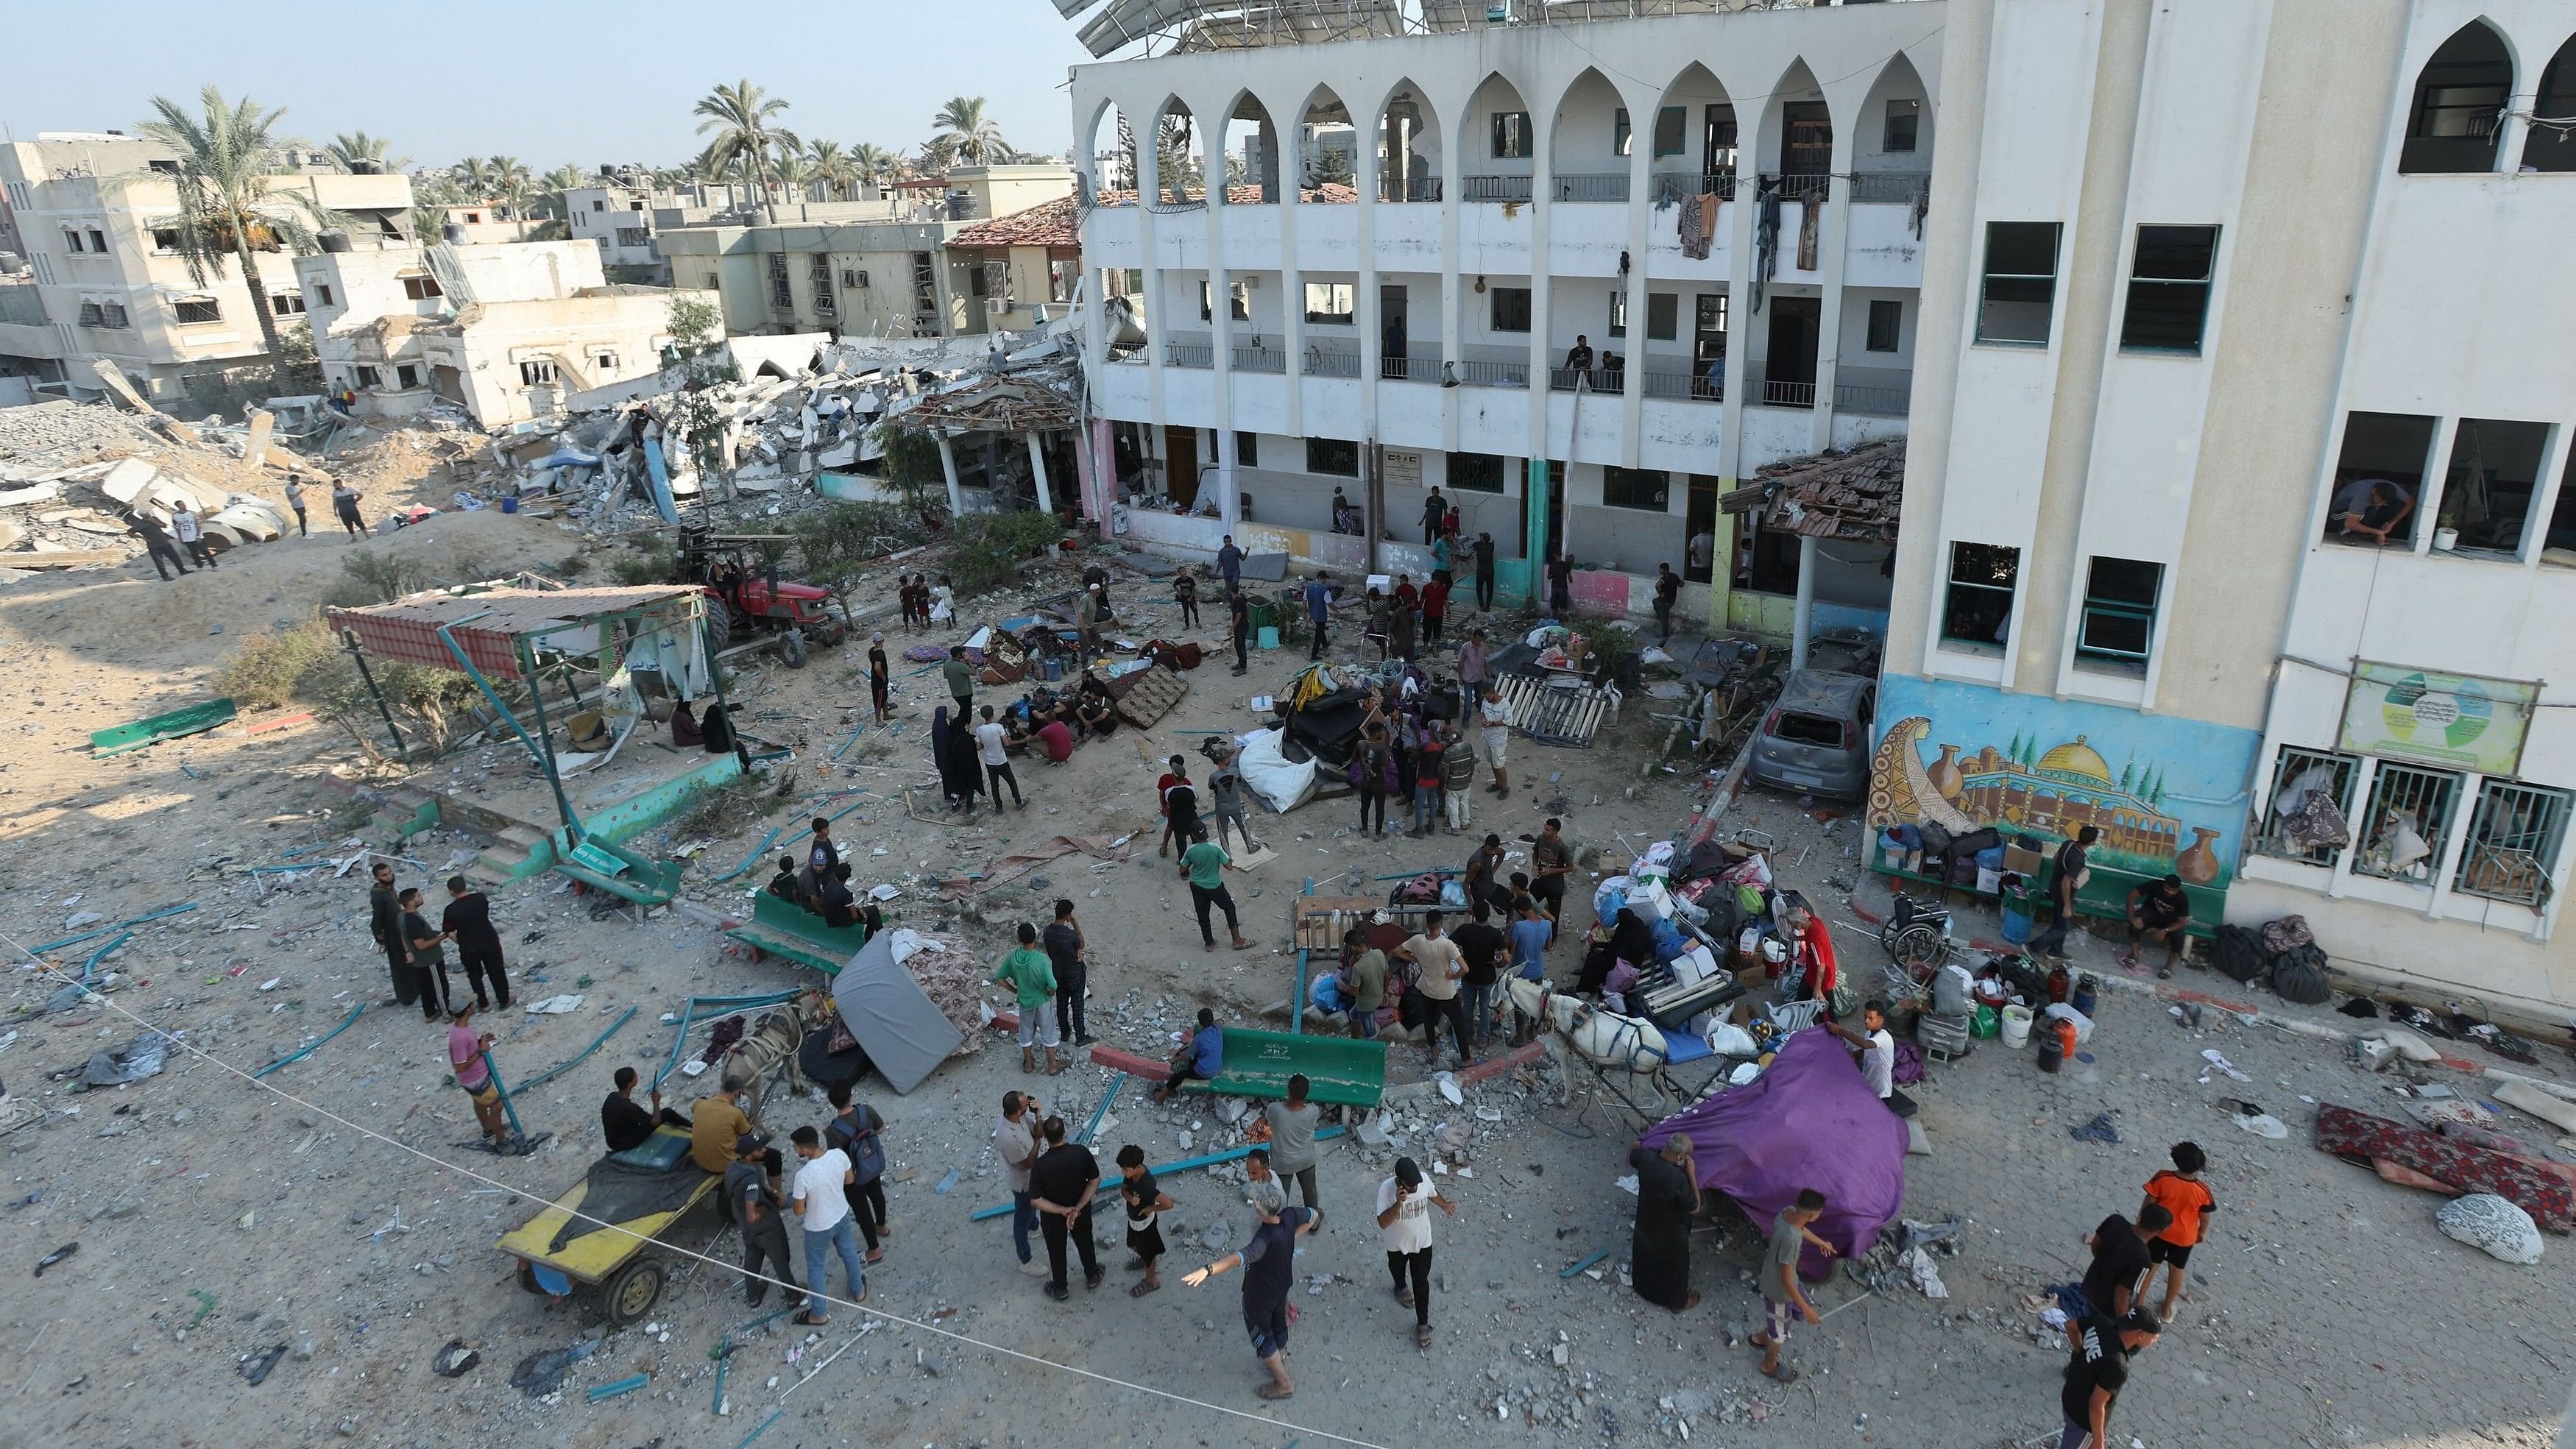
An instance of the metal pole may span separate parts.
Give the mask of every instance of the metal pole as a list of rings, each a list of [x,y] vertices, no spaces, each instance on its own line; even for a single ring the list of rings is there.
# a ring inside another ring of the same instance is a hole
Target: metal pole
[[[373,676],[353,631],[343,630],[344,644],[351,655],[370,697],[376,705],[400,760],[407,765],[409,761],[407,752],[386,702]]]
[[[532,649],[525,635],[512,640],[524,675],[528,683],[536,726],[536,738],[542,752],[541,764],[567,827],[568,844],[578,844],[584,830],[563,789],[551,744],[550,731],[543,708],[541,681],[538,677]]]
[[[487,1049],[481,1053],[490,1080],[496,1091],[501,1097],[514,1134],[520,1137],[525,1137],[524,1128],[516,1113],[511,1095],[504,1085]]]
[[[1802,534],[1799,538],[1799,572],[1795,590],[1790,667],[1794,670],[1807,667],[1811,636],[1818,553],[1817,538]]]
[[[1385,503],[1381,445],[1372,440],[1362,445],[1361,454],[1365,473],[1364,486],[1367,516],[1364,526],[1366,573],[1380,572],[1381,557],[1380,544],[1385,531]]]

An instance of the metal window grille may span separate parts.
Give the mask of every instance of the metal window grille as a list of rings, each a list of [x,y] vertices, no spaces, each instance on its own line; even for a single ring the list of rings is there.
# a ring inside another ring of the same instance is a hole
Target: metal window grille
[[[769,255],[768,270],[772,306],[777,309],[792,310],[794,303],[788,263],[784,253],[773,253]]]
[[[2294,746],[2282,747],[2272,793],[2254,849],[2260,854],[2321,866],[2332,866],[2337,848],[2325,846],[2301,848],[2284,837],[2285,806],[2303,801],[2311,790],[2324,787],[2339,812],[2350,818],[2353,786],[2361,762],[2352,756]]]
[[[2453,887],[2462,893],[2534,907],[2543,904],[2566,829],[2571,798],[2568,792],[2491,780],[2482,785]]]
[[[2415,884],[2429,884],[2439,861],[2462,778],[2452,773],[2419,769],[2382,762],[2374,780],[2370,805],[2359,831],[2360,851],[2352,869],[2358,874]]]

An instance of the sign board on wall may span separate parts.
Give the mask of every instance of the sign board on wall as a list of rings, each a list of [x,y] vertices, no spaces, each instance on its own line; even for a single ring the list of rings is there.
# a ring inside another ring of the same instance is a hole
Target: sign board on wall
[[[2356,667],[2348,692],[2339,747],[2346,752],[2443,765],[2492,775],[2515,776],[2539,687],[2534,683],[2485,679],[2388,664],[2361,663]]]
[[[1383,483],[1391,487],[1419,487],[1422,483],[1422,454],[1417,451],[1403,451],[1388,449],[1383,452]]]

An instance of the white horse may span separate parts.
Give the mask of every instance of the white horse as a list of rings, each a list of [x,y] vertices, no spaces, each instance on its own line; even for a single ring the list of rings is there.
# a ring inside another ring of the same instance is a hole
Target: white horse
[[[1603,1073],[1626,1073],[1634,1091],[1651,1101],[1653,1111],[1660,1113],[1666,1104],[1661,1075],[1670,1060],[1663,1033],[1648,1019],[1605,1012],[1575,997],[1551,992],[1547,981],[1534,982],[1515,976],[1506,983],[1506,995],[1517,1017],[1553,1028],[1545,1043],[1558,1078],[1556,1105],[1564,1106],[1570,1098],[1571,1088],[1563,1052],[1567,1046]]]

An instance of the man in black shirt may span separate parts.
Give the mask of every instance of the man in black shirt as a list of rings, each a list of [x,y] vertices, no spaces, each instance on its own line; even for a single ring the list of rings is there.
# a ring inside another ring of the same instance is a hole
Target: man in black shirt
[[[890,662],[884,647],[884,637],[881,632],[873,633],[867,657],[872,702],[876,723],[884,725],[890,717]]]
[[[658,1086],[650,1090],[651,1110],[632,1100],[638,1077],[634,1067],[619,1067],[613,1076],[615,1089],[603,1102],[600,1115],[608,1152],[629,1151],[650,1139],[657,1125],[668,1125],[686,1129],[690,1126],[688,1119],[662,1106]]]
[[[456,943],[460,964],[468,977],[480,1007],[489,1008],[495,1003],[506,1009],[511,1003],[500,936],[490,920],[489,897],[471,889],[464,875],[452,875],[446,884],[451,897],[442,919],[443,936]]]
[[[1257,1389],[1264,1400],[1285,1400],[1294,1392],[1284,1357],[1289,1335],[1288,1300],[1295,1284],[1294,1255],[1297,1237],[1313,1230],[1315,1219],[1311,1210],[1287,1205],[1284,1187],[1274,1181],[1255,1184],[1254,1207],[1259,1219],[1244,1249],[1185,1276],[1184,1283],[1192,1289],[1233,1268],[1244,1269],[1243,1320],[1257,1358],[1272,1374],[1272,1382]]]
[[[1465,959],[1466,973],[1461,982],[1463,1000],[1472,1030],[1472,1044],[1481,1048],[1492,1038],[1498,994],[1498,963],[1506,942],[1503,932],[1490,923],[1490,906],[1482,899],[1471,899],[1471,921],[1450,933]]]
[[[1488,833],[1482,843],[1468,859],[1464,867],[1463,886],[1470,901],[1486,900],[1491,902],[1503,884],[1502,867],[1506,861],[1506,853],[1498,834]],[[1498,903],[1506,910],[1510,904],[1507,892]]]
[[[817,879],[815,909],[828,927],[845,928],[858,923],[860,916],[853,893],[849,885],[850,865],[843,861]]]
[[[736,1159],[725,1171],[722,1186],[726,1208],[742,1230],[747,1305],[756,1308],[763,1302],[773,1279],[786,1287],[792,1302],[795,1291],[782,1204],[770,1186],[763,1158],[768,1146],[759,1132],[744,1133],[736,1141]]]
[[[1083,1145],[1067,1142],[1062,1118],[1050,1116],[1042,1126],[1047,1148],[1031,1167],[1031,1198],[1039,1215],[1049,1258],[1050,1276],[1045,1288],[1047,1296],[1061,1302],[1070,1297],[1067,1282],[1067,1250],[1069,1238],[1083,1265],[1087,1289],[1097,1289],[1106,1272],[1099,1263],[1093,1238],[1091,1206],[1101,1175],[1094,1155]]]
[[[1682,584],[1681,578],[1672,571],[1668,563],[1658,564],[1659,571],[1653,597],[1653,607],[1660,629],[1660,642],[1669,642],[1672,630],[1672,615]]]
[[[2116,1318],[2127,1314],[2135,1301],[2138,1288],[2153,1265],[2145,1239],[2171,1225],[2171,1213],[2162,1206],[2150,1203],[2143,1208],[2134,1227],[2120,1214],[2108,1215],[2085,1240],[2095,1255],[2080,1285],[2093,1312]]]
[[[777,873],[765,889],[773,897],[802,906],[804,902],[803,888],[799,879],[799,868],[794,856],[781,856],[777,863]]]
[[[1041,935],[1058,986],[1055,1004],[1061,1038],[1077,1046],[1090,1045],[1095,1039],[1088,1033],[1085,1012],[1087,961],[1084,936],[1075,913],[1073,901],[1059,898],[1054,904],[1054,919]]]
[[[442,933],[432,930],[422,913],[425,898],[418,888],[405,888],[396,899],[401,909],[399,932],[401,941],[409,947],[420,1000],[425,1019],[433,1022],[452,1009],[452,992],[446,969]]]
[[[1232,673],[1238,677],[1248,672],[1248,646],[1250,631],[1248,598],[1239,587],[1229,588],[1228,601],[1230,635],[1237,661]]]
[[[394,885],[394,868],[390,862],[379,861],[373,865],[370,896],[371,934],[387,955],[395,1004],[410,1005],[417,999],[418,989],[412,966],[412,950],[404,939],[398,895]]]
[[[1490,532],[1480,532],[1471,549],[1475,562],[1477,607],[1480,613],[1491,611],[1495,596],[1495,545]]]
[[[2061,1409],[2065,1421],[2058,1449],[2108,1449],[2107,1424],[2111,1409],[2129,1374],[2129,1358],[2160,1337],[2161,1326],[2151,1310],[2141,1307],[2117,1318],[2095,1312],[2067,1325],[2072,1352],[2061,1387]]]
[[[129,528],[145,541],[148,556],[161,580],[168,581],[191,571],[180,555],[170,535],[160,522],[147,514],[137,513],[129,521]]]
[[[1544,571],[1550,586],[1550,613],[1561,621],[1572,612],[1570,585],[1573,565],[1569,557],[1560,552],[1547,561]]]

